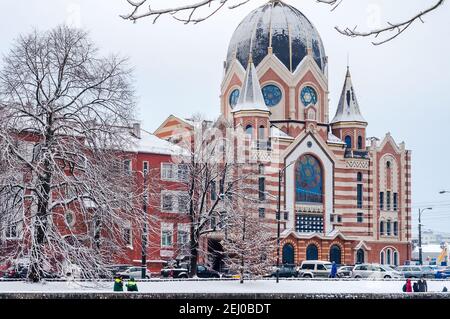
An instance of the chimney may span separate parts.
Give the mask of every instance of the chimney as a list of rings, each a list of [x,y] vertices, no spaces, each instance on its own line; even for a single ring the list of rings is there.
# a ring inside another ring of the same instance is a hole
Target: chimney
[[[132,133],[135,137],[140,139],[141,137],[141,128],[140,123],[133,123]]]

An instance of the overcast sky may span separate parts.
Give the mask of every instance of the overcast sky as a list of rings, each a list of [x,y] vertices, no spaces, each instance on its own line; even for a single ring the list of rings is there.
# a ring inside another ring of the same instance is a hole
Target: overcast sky
[[[450,3],[445,3],[441,9],[425,17],[425,24],[416,23],[405,33],[394,41],[379,47],[372,46],[369,39],[349,39],[337,33],[333,26],[357,26],[362,30],[379,26],[387,21],[399,21],[432,4],[434,0],[399,0],[346,0],[332,13],[326,5],[317,4],[314,0],[285,0],[304,13],[317,28],[322,37],[329,62],[330,113],[334,115],[344,79],[348,54],[355,89],[363,115],[369,123],[367,135],[383,138],[386,132],[390,132],[397,142],[405,141],[408,149],[413,150],[413,209],[416,214],[419,207],[433,206],[435,210],[424,213],[424,228],[450,232],[450,194],[438,195],[439,190],[450,189],[450,25]],[[15,37],[36,28],[45,30],[63,23],[80,26],[90,31],[91,36],[104,53],[113,52],[128,56],[135,70],[137,92],[139,97],[139,116],[146,130],[154,131],[169,114],[186,117],[199,112],[210,118],[218,117],[220,87],[228,44],[233,32],[241,20],[252,10],[268,0],[253,0],[248,4],[233,10],[224,10],[209,20],[197,25],[186,25],[164,16],[155,24],[148,20],[142,20],[135,24],[120,19],[119,14],[128,13],[129,7],[125,0],[1,0],[0,5],[1,18],[0,25],[0,54],[6,54]],[[154,7],[184,3],[190,0],[156,0]]]

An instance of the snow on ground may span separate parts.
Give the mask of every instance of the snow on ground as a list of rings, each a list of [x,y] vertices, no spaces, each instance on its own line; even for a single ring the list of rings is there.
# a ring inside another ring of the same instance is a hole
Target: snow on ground
[[[145,293],[378,293],[401,293],[404,281],[363,280],[359,281],[335,280],[326,281],[322,280],[281,280],[278,284],[273,280],[258,280],[246,281],[243,285],[237,281],[186,280],[182,281],[156,281],[138,282],[139,291]],[[36,284],[24,282],[12,282],[0,281],[0,293],[35,292],[43,292],[66,293],[82,292],[91,293],[112,292],[113,282],[108,282],[95,283],[89,282],[48,282]],[[444,286],[450,289],[450,281],[444,280],[438,281],[428,281],[428,288],[429,292],[441,292]]]

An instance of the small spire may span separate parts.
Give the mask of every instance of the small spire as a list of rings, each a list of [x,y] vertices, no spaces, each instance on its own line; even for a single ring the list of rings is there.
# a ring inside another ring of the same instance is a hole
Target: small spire
[[[340,122],[360,122],[367,123],[360,111],[359,105],[354,90],[352,82],[351,77],[349,66],[347,66],[347,71],[345,80],[343,88],[339,102],[336,114],[334,118],[331,122],[332,124]]]
[[[244,111],[247,110],[249,111],[254,110],[261,111],[270,112],[265,103],[255,66],[254,65],[252,56],[250,53],[249,57],[249,61],[244,81],[238,101],[235,107],[232,112]]]

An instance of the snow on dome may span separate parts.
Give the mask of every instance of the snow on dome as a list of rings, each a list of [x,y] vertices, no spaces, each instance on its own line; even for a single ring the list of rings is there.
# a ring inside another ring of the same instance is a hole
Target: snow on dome
[[[235,56],[242,66],[247,66],[250,52],[256,67],[263,60],[268,53],[270,47],[272,47],[273,53],[291,72],[295,71],[298,66],[307,55],[308,49],[311,48],[313,57],[320,69],[326,74],[326,66],[327,68],[326,55],[322,41],[318,32],[309,20],[297,9],[280,1],[271,1],[266,4],[252,11],[238,26],[233,35],[229,45],[227,57],[227,68],[231,63]]]

